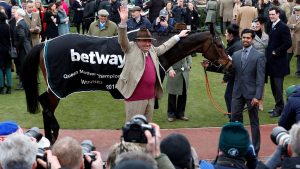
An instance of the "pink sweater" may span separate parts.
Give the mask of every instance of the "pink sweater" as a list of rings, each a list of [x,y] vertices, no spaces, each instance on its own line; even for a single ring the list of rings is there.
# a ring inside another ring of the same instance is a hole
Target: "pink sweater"
[[[154,98],[155,94],[156,73],[156,70],[154,64],[150,55],[146,57],[146,60],[145,69],[143,74],[133,93],[126,101],[133,101],[150,99]]]

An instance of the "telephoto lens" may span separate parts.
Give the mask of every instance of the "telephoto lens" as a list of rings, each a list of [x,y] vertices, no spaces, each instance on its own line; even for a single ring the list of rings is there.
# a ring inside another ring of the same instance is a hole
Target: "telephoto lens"
[[[286,151],[287,149],[287,148],[290,143],[290,136],[287,130],[284,128],[280,126],[276,126],[278,127],[273,128],[272,132],[270,136],[272,141],[273,141],[273,143],[277,145],[282,145]]]

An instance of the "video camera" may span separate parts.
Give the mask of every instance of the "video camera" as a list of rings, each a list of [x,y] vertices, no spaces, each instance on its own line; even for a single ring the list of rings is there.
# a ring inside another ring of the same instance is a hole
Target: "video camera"
[[[91,140],[85,140],[81,142],[82,151],[83,155],[87,155],[91,157],[92,161],[96,160],[96,155],[93,153],[90,152],[95,150],[95,146],[93,144]],[[83,168],[87,169],[91,169],[91,163],[88,162],[84,156],[84,163],[85,167]]]
[[[287,130],[284,128],[280,126],[276,126],[278,127],[273,128],[272,132],[270,136],[272,141],[273,141],[274,144],[278,145],[282,145],[286,154],[286,155],[291,156],[291,152],[289,152],[289,148],[288,148],[290,145],[290,136]]]
[[[147,139],[144,133],[147,130],[149,130],[153,137],[154,135],[155,137],[155,131],[150,124],[148,124],[146,117],[142,115],[136,115],[132,117],[132,119],[128,122],[126,122],[126,123],[122,129],[123,131],[123,135],[124,141],[128,142],[141,143],[147,143]]]

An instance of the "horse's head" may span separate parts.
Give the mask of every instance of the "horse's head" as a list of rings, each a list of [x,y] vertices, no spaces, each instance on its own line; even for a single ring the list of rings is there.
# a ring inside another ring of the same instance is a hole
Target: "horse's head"
[[[203,45],[202,49],[202,53],[205,58],[209,60],[214,64],[221,65],[226,69],[230,67],[232,63],[231,58],[226,54],[224,46],[221,38],[216,32],[213,25],[211,23],[210,28],[210,35],[207,36],[209,36],[205,43]]]

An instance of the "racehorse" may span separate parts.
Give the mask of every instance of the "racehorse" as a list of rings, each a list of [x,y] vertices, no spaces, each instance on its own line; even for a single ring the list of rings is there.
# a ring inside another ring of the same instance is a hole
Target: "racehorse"
[[[45,57],[47,50],[52,50],[46,48],[47,44],[43,43],[40,43],[31,50],[27,56],[24,62],[21,76],[25,90],[27,105],[27,109],[30,113],[34,113],[38,112],[39,108],[38,102],[42,105],[42,110],[45,134],[45,137],[49,139],[52,144],[55,142],[58,136],[59,129],[59,125],[54,115],[55,110],[59,103],[60,99],[59,95],[55,93],[53,88],[51,88],[51,80],[49,77],[51,73],[47,68],[48,63],[44,63],[52,58],[50,55]],[[211,26],[210,31],[190,33],[187,37],[181,39],[178,43],[159,58],[160,63],[164,70],[166,70],[175,63],[187,56],[195,52],[202,53],[204,57],[213,63],[228,68],[231,64],[231,60],[225,52],[223,44],[221,39],[215,31],[213,26]],[[39,96],[38,83],[39,66],[49,89]],[[58,38],[50,40],[52,43],[59,44],[66,44],[62,47],[67,49],[68,44],[72,44],[72,41],[68,40],[69,37],[74,35],[68,34]],[[63,59],[68,56],[63,55],[64,50],[60,48],[56,48],[52,51],[61,58],[58,59]],[[79,38],[85,43],[84,39],[89,39],[89,36],[81,35],[75,35]],[[78,71],[77,73],[70,74],[67,78],[78,75]],[[60,71],[60,68],[55,68],[55,72]],[[121,73],[122,69],[118,69],[117,73]],[[165,39],[162,37],[155,37],[158,39]],[[64,88],[58,85],[57,89]],[[77,64],[84,64],[82,61]],[[154,37],[157,36],[154,32]],[[67,40],[62,42],[62,39]],[[162,44],[162,41],[157,43]],[[109,90],[107,89],[99,89],[102,90]],[[88,74],[92,76],[92,73]],[[110,91],[113,96],[113,93]]]

